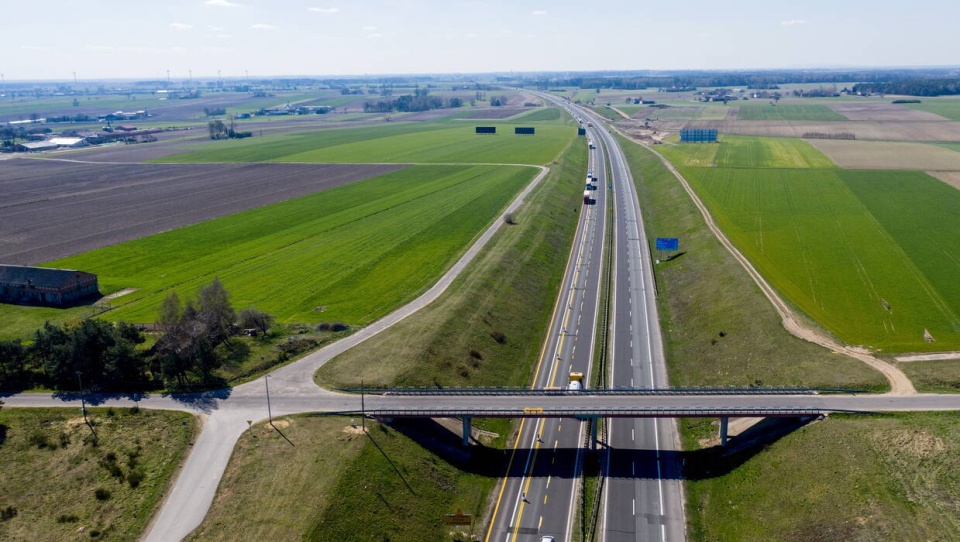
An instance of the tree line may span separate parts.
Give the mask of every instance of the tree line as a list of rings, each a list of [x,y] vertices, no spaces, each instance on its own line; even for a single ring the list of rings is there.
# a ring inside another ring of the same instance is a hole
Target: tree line
[[[185,388],[192,382],[211,383],[214,372],[235,347],[230,340],[240,329],[254,329],[265,335],[274,322],[271,316],[252,307],[236,312],[223,285],[217,279],[201,288],[196,298],[182,302],[175,292],[164,298],[156,325],[160,335],[153,347],[145,350],[137,347],[148,340],[140,327],[122,322],[115,324],[94,318],[61,325],[46,324],[34,333],[32,343],[26,345],[20,340],[0,341],[0,387],[41,383],[62,390],[94,389],[109,391],[152,389],[167,386]]]
[[[943,78],[941,79],[926,79],[900,80],[864,83],[858,83],[851,88],[852,92],[863,95],[876,94],[887,94],[921,96],[935,96],[956,95],[960,94],[960,78]]]
[[[393,112],[419,112],[442,108],[460,108],[463,104],[462,99],[458,97],[443,98],[429,95],[429,90],[417,88],[413,95],[408,94],[400,96],[392,100],[382,100],[366,102],[364,106],[364,112],[371,112],[386,113]]]

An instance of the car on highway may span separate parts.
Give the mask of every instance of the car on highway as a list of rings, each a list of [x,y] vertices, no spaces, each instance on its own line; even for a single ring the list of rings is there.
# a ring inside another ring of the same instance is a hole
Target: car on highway
[[[540,542],[555,542],[555,538],[556,537],[547,535],[548,536],[542,536],[540,540]]]

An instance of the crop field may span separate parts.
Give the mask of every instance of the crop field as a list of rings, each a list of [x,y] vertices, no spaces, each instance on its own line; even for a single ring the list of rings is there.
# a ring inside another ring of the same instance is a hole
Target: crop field
[[[851,121],[891,121],[895,122],[926,121],[944,121],[949,119],[931,113],[906,107],[907,104],[897,104],[886,102],[854,102],[846,101],[829,104],[830,109],[844,116]]]
[[[960,263],[960,222],[950,218],[960,215],[960,192],[920,172],[775,169],[684,168],[684,172],[730,238],[783,294],[842,340],[893,352],[941,350],[960,347]],[[925,342],[923,330],[927,330],[937,342]]]
[[[960,190],[960,171],[927,171],[928,174],[934,177],[959,190]]]
[[[364,325],[420,292],[458,257],[469,243],[531,178],[536,170],[520,167],[416,166],[341,187],[51,262],[51,266],[85,270],[99,274],[102,289],[140,288],[135,292],[113,301],[115,309],[105,314],[108,319],[152,323],[162,298],[174,290],[185,298],[219,275],[236,307],[256,306],[283,321],[342,321]]]
[[[657,149],[676,164],[684,166],[707,167],[763,168],[832,168],[836,167],[831,161],[813,146],[803,140],[782,138],[767,138],[721,135],[717,144],[685,144],[665,145]]]
[[[784,121],[760,120],[748,121],[728,119],[721,121],[689,121],[688,127],[718,128],[722,134],[748,135],[774,137],[803,137],[805,133],[816,132],[836,134],[842,132],[854,133],[857,140],[912,141],[919,142],[955,142],[960,140],[960,122],[949,121],[923,122],[906,121],[900,122],[862,121],[856,123],[831,121]]]
[[[900,141],[809,140],[811,144],[826,155],[842,168],[851,169],[898,169],[921,170],[960,171],[960,147],[956,144],[930,144]]]
[[[786,120],[833,121],[845,121],[849,119],[835,112],[825,105],[787,104],[752,103],[739,106],[738,120],[744,121],[767,120],[779,121]]]
[[[258,164],[191,165],[133,164],[98,164],[26,159],[0,160],[0,190],[4,195],[0,208],[0,261],[5,263],[34,265],[202,221],[313,193],[396,170],[394,165]]]
[[[288,134],[244,140],[211,142],[204,150],[161,158],[159,162],[201,163],[206,162],[252,162],[257,161],[358,163],[362,162],[413,163],[507,163],[540,164],[550,162],[576,135],[576,131],[569,125],[547,124],[537,127],[537,134],[532,137],[520,137],[513,134],[514,124],[488,123],[498,127],[496,135],[475,135],[473,125],[459,123],[455,127],[441,121],[435,123],[382,126]]]
[[[526,114],[521,115],[509,120],[520,123],[529,122],[556,121],[561,120],[563,113],[559,108],[553,107],[541,108]]]
[[[920,104],[903,104],[904,107],[937,115],[944,118],[956,121],[960,121],[960,98],[953,97],[931,98],[925,96]]]

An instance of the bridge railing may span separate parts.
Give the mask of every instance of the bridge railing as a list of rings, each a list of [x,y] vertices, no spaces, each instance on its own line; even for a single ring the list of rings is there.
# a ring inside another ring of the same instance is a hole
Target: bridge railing
[[[578,390],[570,390],[561,388],[480,387],[420,388],[411,387],[407,388],[338,388],[342,392],[382,395],[459,396],[542,396],[587,395],[686,396],[711,395],[812,395],[828,393],[855,394],[864,392],[863,390],[818,388],[732,388],[728,387],[706,388],[590,388]]]

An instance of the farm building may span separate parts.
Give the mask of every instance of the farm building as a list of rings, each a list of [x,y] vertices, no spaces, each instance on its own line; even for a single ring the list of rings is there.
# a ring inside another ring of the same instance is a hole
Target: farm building
[[[61,148],[72,148],[86,146],[90,144],[82,137],[53,137],[47,140]]]
[[[18,144],[14,147],[17,152],[36,152],[56,149],[58,146],[54,143],[44,140],[46,141],[33,141],[21,143]]]
[[[99,296],[97,275],[81,271],[9,265],[0,265],[0,302],[22,304],[41,305],[58,307],[71,305],[82,300]]]

